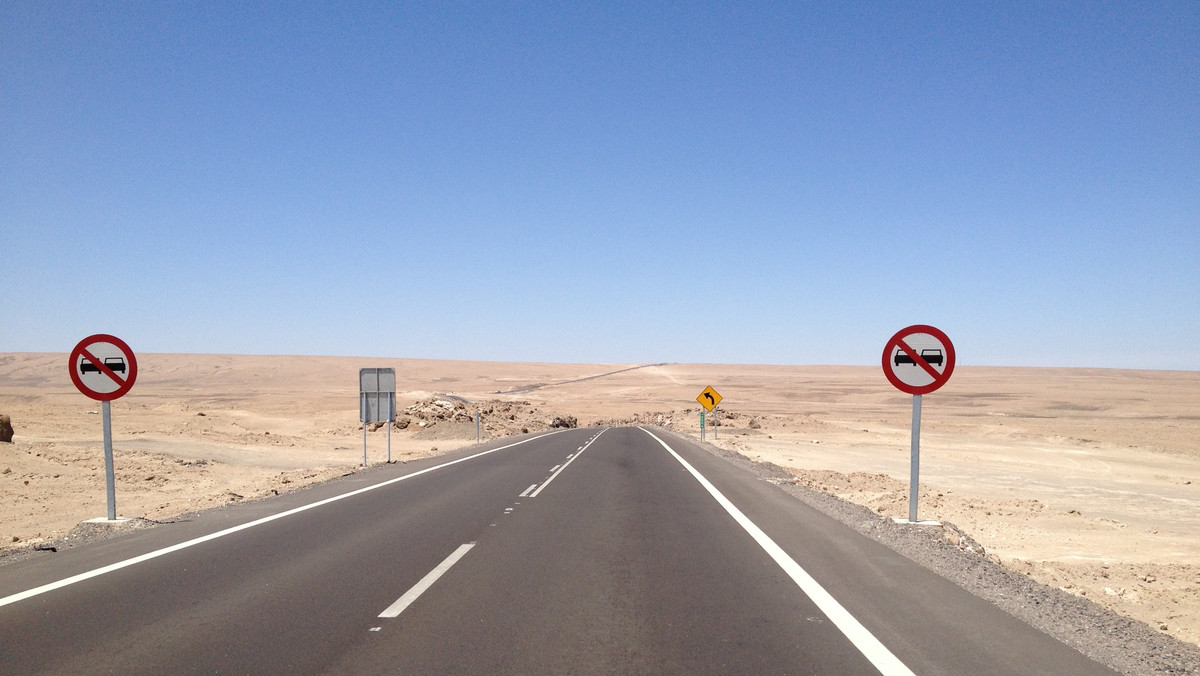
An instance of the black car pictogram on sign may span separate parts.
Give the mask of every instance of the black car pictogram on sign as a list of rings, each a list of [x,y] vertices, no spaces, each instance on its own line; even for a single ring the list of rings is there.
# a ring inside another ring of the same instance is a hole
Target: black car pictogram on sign
[[[923,360],[930,365],[942,366],[944,362],[944,356],[942,350],[937,348],[930,348],[928,349],[922,349],[920,355]],[[915,360],[902,349],[898,348],[895,353],[893,362],[896,367],[902,364],[916,365]]]
[[[121,357],[108,357],[104,358],[104,365],[114,372],[119,373],[126,373],[126,365],[125,360]],[[80,366],[80,373],[82,374],[90,372],[101,373],[100,367],[83,357]]]

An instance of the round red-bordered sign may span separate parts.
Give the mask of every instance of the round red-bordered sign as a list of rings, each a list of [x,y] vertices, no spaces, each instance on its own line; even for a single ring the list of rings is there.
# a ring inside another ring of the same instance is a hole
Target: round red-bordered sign
[[[95,334],[80,341],[72,351],[69,360],[69,370],[72,381],[82,394],[98,401],[112,401],[128,393],[137,379],[137,362],[134,353],[123,340],[107,334]]]
[[[937,390],[948,381],[955,367],[955,353],[953,345],[945,333],[934,327],[926,325],[913,325],[896,333],[886,344],[882,356],[882,364],[885,375],[894,386],[904,392],[915,395],[923,395]]]

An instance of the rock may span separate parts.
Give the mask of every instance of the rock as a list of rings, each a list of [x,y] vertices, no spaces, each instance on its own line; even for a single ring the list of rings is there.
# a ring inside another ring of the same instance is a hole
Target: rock
[[[574,416],[557,416],[552,421],[549,428],[557,428],[574,429],[578,427],[578,419]]]
[[[14,430],[11,423],[11,419],[8,415],[0,414],[0,442],[12,443],[14,434]]]

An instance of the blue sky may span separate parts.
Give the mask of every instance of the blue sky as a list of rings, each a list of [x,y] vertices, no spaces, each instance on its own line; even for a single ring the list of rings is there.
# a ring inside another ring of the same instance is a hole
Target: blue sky
[[[877,364],[887,338],[909,324],[933,324],[951,336],[961,365],[1082,366],[1200,370],[1200,6],[1194,2],[628,3],[420,2],[338,3],[12,2],[0,4],[0,351],[68,352],[84,335],[112,332],[138,352],[313,354],[515,361]]]

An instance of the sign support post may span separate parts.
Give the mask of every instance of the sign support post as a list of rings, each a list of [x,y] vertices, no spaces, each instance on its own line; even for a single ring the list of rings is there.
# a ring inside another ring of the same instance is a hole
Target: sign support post
[[[701,434],[700,436],[702,443],[705,439],[705,412],[702,411],[700,414],[700,428]]]
[[[909,522],[918,523],[919,472],[920,460],[920,441],[919,443],[922,395],[913,395],[913,402],[910,463]]]
[[[111,407],[109,401],[101,401],[102,415],[103,441],[105,456],[106,486],[107,496],[107,520],[116,521],[115,479],[114,460],[111,426]]]

